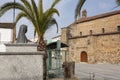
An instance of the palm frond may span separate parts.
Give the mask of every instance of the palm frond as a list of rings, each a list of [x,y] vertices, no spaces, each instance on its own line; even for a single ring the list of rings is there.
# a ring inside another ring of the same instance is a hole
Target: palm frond
[[[38,14],[38,9],[36,5],[34,0],[31,0],[32,6],[32,11],[34,15],[33,15],[36,21],[39,21],[39,14],[38,16],[39,12]]]
[[[33,16],[32,12],[33,14],[31,4],[26,0],[21,0],[24,5],[24,7],[26,7],[28,12],[32,15],[30,16]]]
[[[18,8],[20,8],[18,7],[22,5],[18,3],[13,4],[15,3],[12,2],[8,2],[10,3],[5,3],[5,4],[1,6],[0,11],[0,17],[6,12],[9,10],[15,8],[13,7]]]
[[[21,18],[26,17],[28,20],[29,18],[24,12],[20,12],[17,16],[16,18],[16,22],[14,23],[17,23]]]
[[[120,5],[120,0],[116,0],[116,3],[119,7]]]
[[[34,17],[35,15],[38,16],[38,11],[37,6],[34,0],[31,0],[32,5],[32,9],[34,13]]]
[[[28,11],[23,5],[19,3],[15,3],[11,2],[12,3],[7,3],[2,6],[0,10],[0,16],[1,16],[6,12],[11,9],[16,8],[14,9],[18,9],[26,13],[31,17],[31,16],[28,12]]]
[[[36,29],[34,29],[34,38],[35,40],[36,33]]]
[[[39,12],[40,17],[43,13],[43,1],[41,0],[39,0],[39,9],[38,7],[39,11]]]
[[[78,16],[79,18],[80,16],[80,12],[82,7],[86,0],[79,0],[79,1],[75,10],[75,16],[74,16],[76,20]]]
[[[59,17],[60,15],[57,9],[53,8],[52,9],[48,9],[45,13],[45,14],[47,17],[51,16],[56,13]]]
[[[59,4],[57,3],[61,1],[59,0],[54,0],[54,1],[50,8],[52,8],[57,4]]]
[[[53,15],[56,14],[59,16],[59,13],[57,9],[53,8],[52,9],[48,9],[44,14],[44,16],[43,21],[44,21],[42,25],[44,26],[41,26],[41,31],[42,29],[43,33],[47,31],[45,30],[49,29],[47,28],[52,26],[48,24],[52,23],[53,25],[53,23],[57,25],[57,27],[59,26],[58,25],[55,19],[53,19]],[[58,28],[57,30],[58,33]],[[52,21],[52,22],[51,23],[51,21]]]
[[[48,24],[48,26],[49,26],[46,30],[50,28],[51,26],[56,25],[57,31],[58,34],[58,24],[55,18],[51,18],[51,19]]]

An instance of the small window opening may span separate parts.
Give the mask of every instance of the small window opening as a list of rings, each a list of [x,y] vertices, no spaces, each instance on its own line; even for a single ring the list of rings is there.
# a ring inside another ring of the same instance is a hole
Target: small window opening
[[[82,32],[80,32],[80,36],[82,36]]]
[[[105,29],[103,27],[102,29],[102,33],[105,33]]]
[[[90,30],[90,35],[92,35],[92,30]]]
[[[118,30],[120,33],[120,26],[118,26]]]

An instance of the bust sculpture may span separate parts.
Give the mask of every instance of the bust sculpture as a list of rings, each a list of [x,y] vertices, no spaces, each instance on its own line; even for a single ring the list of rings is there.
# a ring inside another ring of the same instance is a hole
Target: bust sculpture
[[[20,43],[27,43],[28,41],[28,40],[25,34],[26,34],[27,30],[27,26],[25,25],[21,25],[19,31],[17,39],[17,41],[15,42]]]

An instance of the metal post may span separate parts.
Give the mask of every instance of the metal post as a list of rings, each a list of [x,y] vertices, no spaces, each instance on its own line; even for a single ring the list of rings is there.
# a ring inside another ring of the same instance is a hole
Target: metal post
[[[48,66],[50,70],[52,67],[52,51],[50,49],[48,55],[49,63],[48,61],[49,65]]]
[[[57,62],[56,66],[58,70],[57,71],[58,77],[60,74],[60,64],[61,66],[60,62],[61,64],[60,57],[60,53],[61,43],[59,39],[57,42]]]

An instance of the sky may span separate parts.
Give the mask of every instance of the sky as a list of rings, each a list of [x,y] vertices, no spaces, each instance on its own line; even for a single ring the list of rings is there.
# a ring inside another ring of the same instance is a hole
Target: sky
[[[58,10],[60,14],[60,16],[55,15],[54,17],[56,18],[59,28],[59,32],[57,34],[57,31],[56,26],[52,26],[51,28],[46,31],[44,38],[47,39],[47,40],[52,38],[58,35],[60,35],[61,31],[61,28],[66,27],[71,24],[75,21],[74,16],[75,7],[76,7],[78,0],[61,0],[56,6],[56,7]],[[103,13],[112,12],[110,11],[120,10],[120,7],[114,8],[117,6],[115,2],[117,0],[86,0],[85,4],[83,5],[82,10],[86,9],[87,11],[87,15],[88,17],[98,15]],[[17,26],[17,36],[18,34],[18,33],[20,25],[24,24],[28,26],[28,30],[26,34],[29,40],[30,39],[34,38],[33,32],[34,34],[34,28],[31,22],[24,18],[23,18],[17,23],[16,28]],[[1,18],[0,16],[0,23],[7,22],[13,22],[13,10],[9,10],[9,11],[5,13]],[[49,8],[51,4],[54,0],[43,0],[44,10],[48,9]],[[0,0],[0,8],[4,3],[13,1],[15,0]],[[16,15],[21,11],[17,10],[15,11]],[[16,2],[20,2],[20,0],[16,0]],[[35,0],[36,2],[37,4],[37,0]]]

